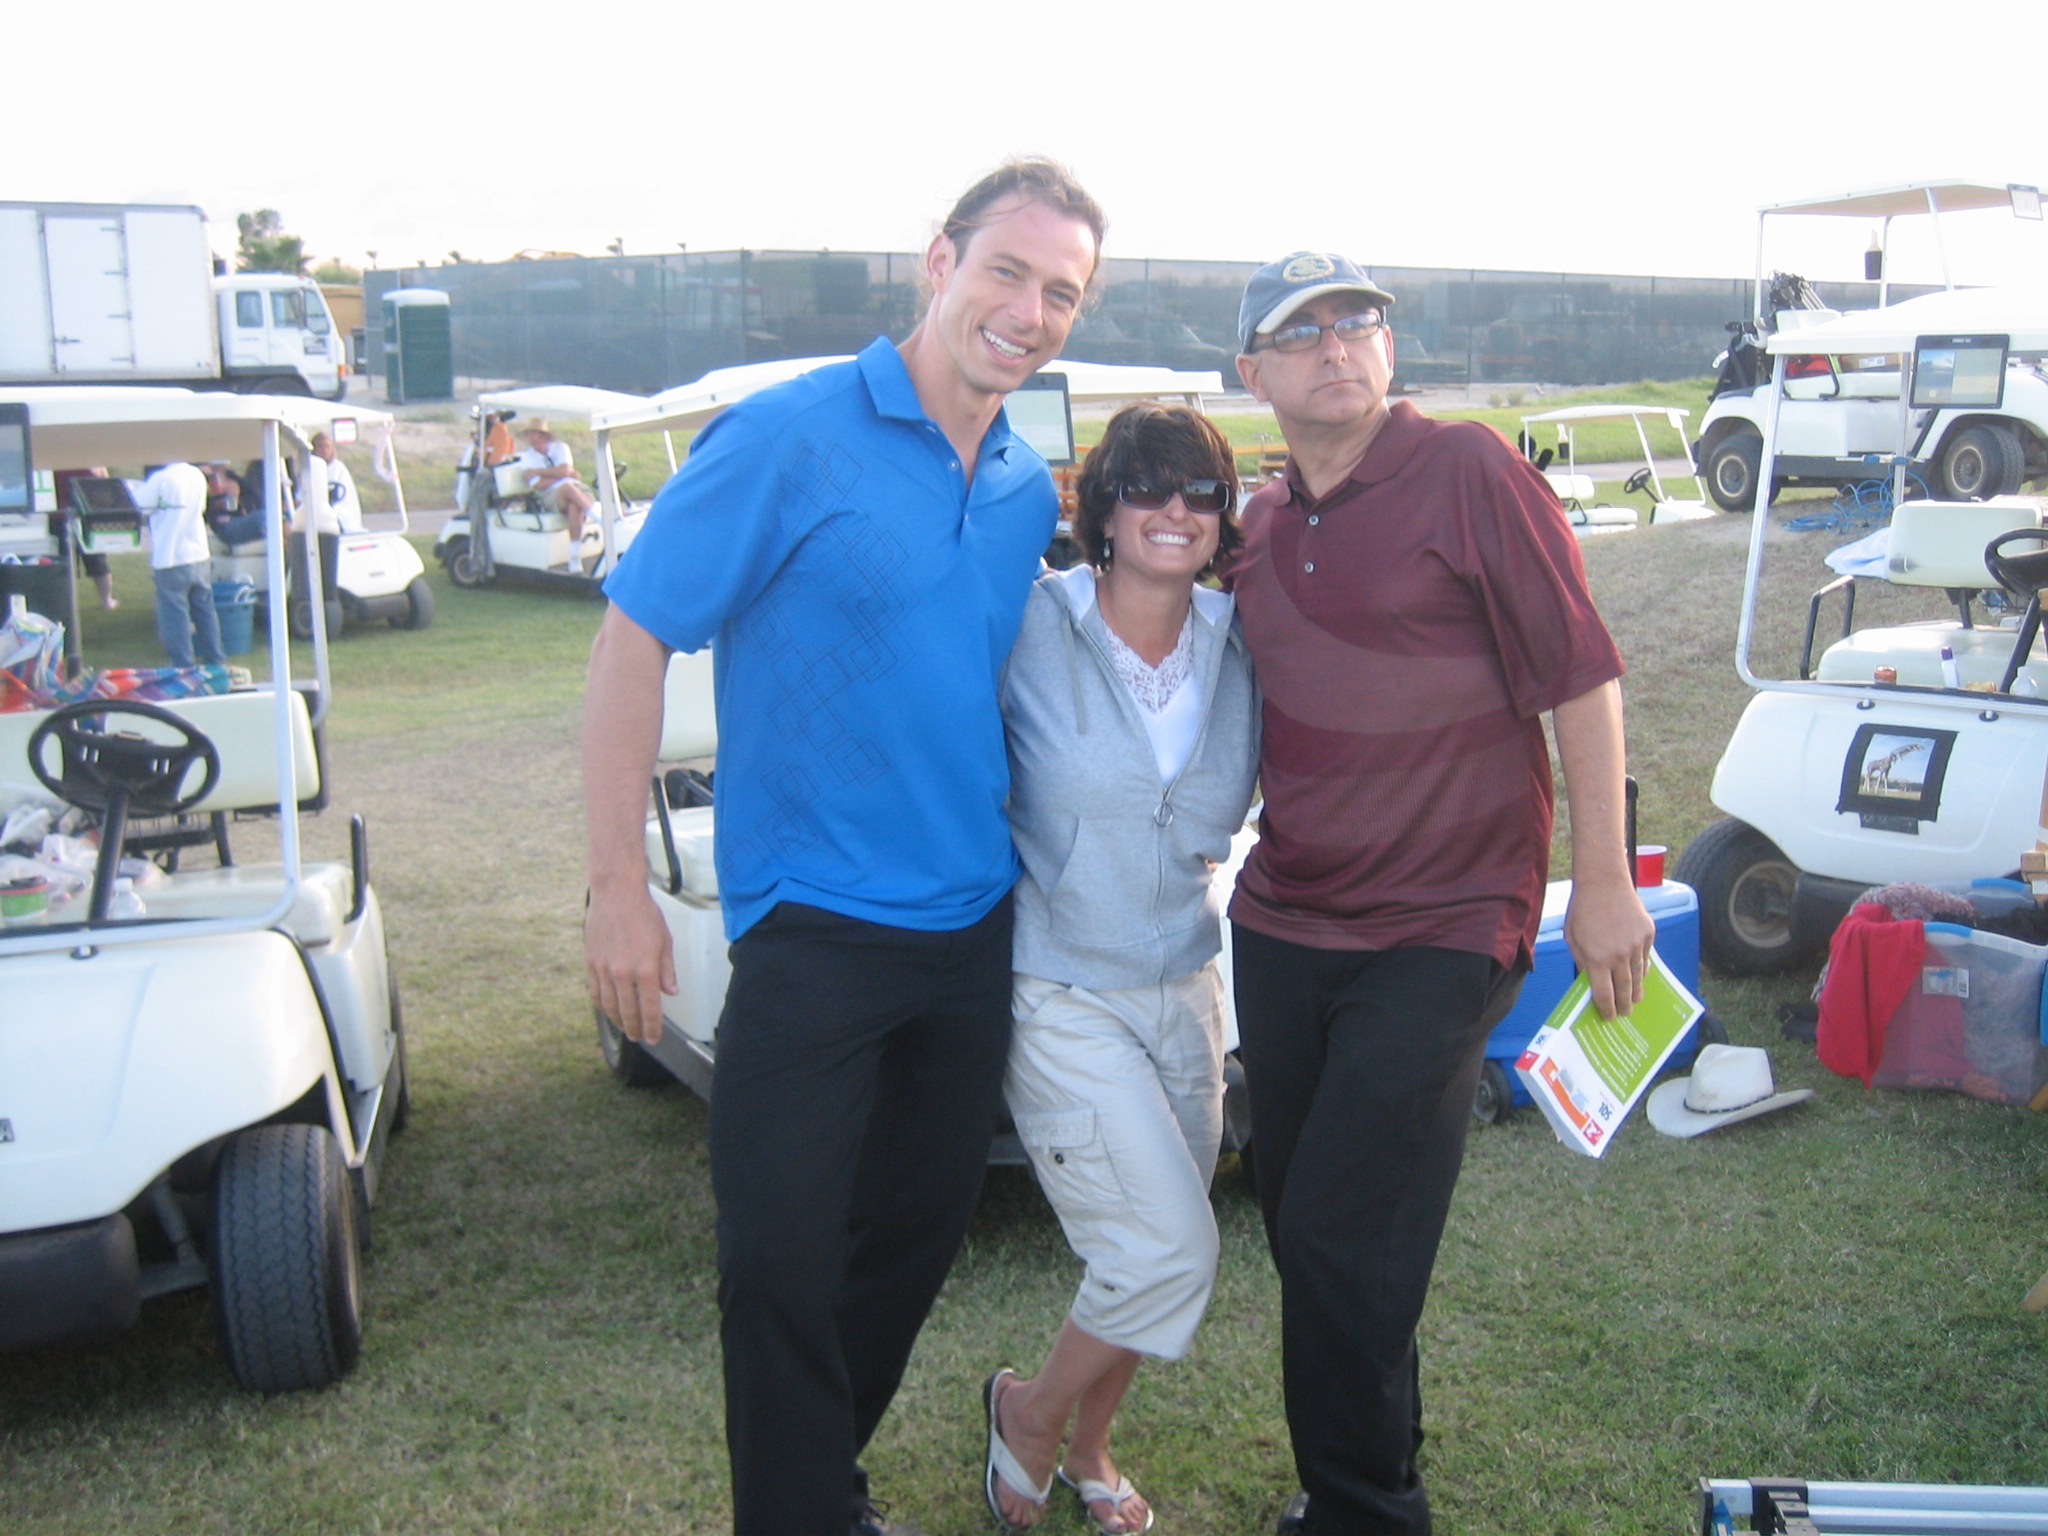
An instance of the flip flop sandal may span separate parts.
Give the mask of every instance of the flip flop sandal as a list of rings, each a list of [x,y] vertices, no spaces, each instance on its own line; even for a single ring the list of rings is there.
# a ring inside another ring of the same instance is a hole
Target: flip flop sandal
[[[1058,1471],[1059,1480],[1076,1491],[1083,1504],[1089,1520],[1100,1536],[1141,1536],[1153,1528],[1156,1513],[1148,1503],[1142,1525],[1116,1530],[1094,1519],[1091,1506],[1097,1501],[1110,1501],[1120,1511],[1124,1502],[1138,1494],[1128,1477],[1120,1474],[1116,1487],[1092,1478],[1073,1479],[1062,1466]]]
[[[1042,1510],[1049,1500],[1053,1478],[1049,1475],[1042,1484],[1035,1485],[1003,1440],[998,1428],[997,1407],[1000,1385],[1004,1377],[1016,1379],[1013,1369],[1001,1367],[985,1380],[983,1396],[988,1435],[988,1449],[984,1480],[984,1494],[988,1508],[1002,1529],[1014,1536],[1033,1528],[1014,1524],[1003,1513],[996,1486],[998,1477],[1015,1492],[1023,1495]]]

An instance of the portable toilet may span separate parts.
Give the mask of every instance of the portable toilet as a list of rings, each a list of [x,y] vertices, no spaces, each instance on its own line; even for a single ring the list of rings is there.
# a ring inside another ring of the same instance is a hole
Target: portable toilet
[[[450,297],[445,291],[423,288],[404,288],[388,291],[383,298],[382,347],[386,396],[392,403],[451,398],[454,394]]]

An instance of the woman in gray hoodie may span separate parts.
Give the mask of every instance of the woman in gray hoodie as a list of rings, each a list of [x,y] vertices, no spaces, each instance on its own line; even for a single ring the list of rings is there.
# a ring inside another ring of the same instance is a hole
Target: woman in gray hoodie
[[[1005,1092],[1021,1139],[1085,1272],[1074,1304],[1035,1378],[1000,1369],[984,1385],[989,1451],[983,1491],[998,1522],[1016,1532],[1042,1519],[1055,1473],[1078,1492],[1103,1536],[1149,1530],[1154,1514],[1109,1457],[1110,1422],[1145,1354],[1177,1359],[1186,1351],[1213,1288],[1218,1237],[1207,1195],[1222,1132],[1223,992],[1216,965],[1222,929],[1211,877],[1247,814],[1257,769],[1258,695],[1229,595],[1196,585],[1240,544],[1233,451],[1213,423],[1189,408],[1146,403],[1120,411],[1083,467],[1073,533],[1089,564],[1039,577],[1003,679],[1002,699],[1011,761],[1010,821],[1025,873],[1016,890],[1015,1023]]]

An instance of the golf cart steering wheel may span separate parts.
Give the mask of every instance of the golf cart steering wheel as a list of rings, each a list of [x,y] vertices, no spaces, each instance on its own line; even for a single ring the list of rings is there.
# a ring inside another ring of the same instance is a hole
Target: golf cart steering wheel
[[[1631,494],[1643,491],[1649,486],[1652,478],[1652,470],[1646,466],[1635,470],[1623,483],[1623,493]]]
[[[124,812],[158,817],[182,812],[201,802],[219,780],[219,755],[209,739],[180,715],[159,706],[139,701],[91,699],[61,707],[36,727],[27,744],[28,763],[43,786],[59,798],[85,809],[104,812],[117,802]],[[106,718],[124,713],[163,724],[177,733],[177,740],[168,742],[114,729]],[[53,774],[46,761],[46,744],[54,738],[58,746],[58,770]],[[183,789],[195,763],[204,763],[204,774],[196,789]]]
[[[1999,534],[1986,545],[1983,558],[1988,571],[2004,590],[2021,599],[2031,601],[2042,588],[2048,587],[2048,548],[2035,549],[2010,555],[2003,553],[2005,545],[2026,541],[2041,543],[2045,537],[2040,528],[2022,527]]]

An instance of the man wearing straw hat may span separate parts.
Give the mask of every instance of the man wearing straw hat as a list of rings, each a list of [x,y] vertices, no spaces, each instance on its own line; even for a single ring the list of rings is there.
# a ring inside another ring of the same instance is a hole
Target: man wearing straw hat
[[[527,445],[515,460],[524,471],[526,481],[546,505],[563,514],[568,524],[571,569],[580,571],[582,534],[588,512],[595,506],[595,497],[577,476],[571,448],[554,434],[547,420],[535,418],[518,428]]]

